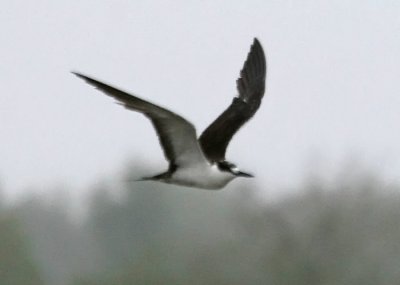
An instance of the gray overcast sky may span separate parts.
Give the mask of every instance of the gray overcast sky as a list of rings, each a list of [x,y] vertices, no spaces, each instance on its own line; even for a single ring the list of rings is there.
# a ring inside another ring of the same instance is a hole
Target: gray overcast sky
[[[65,183],[78,189],[90,185],[106,174],[118,173],[128,161],[146,161],[150,172],[156,172],[166,166],[154,132],[145,118],[115,105],[112,100],[73,76],[69,71],[76,70],[135,93],[144,98],[170,108],[192,121],[198,128],[199,133],[229,104],[236,93],[235,83],[254,36],[258,37],[266,50],[268,61],[267,94],[256,117],[235,137],[228,151],[228,158],[258,177],[252,182],[265,187],[275,184],[282,185],[300,177],[310,156],[322,157],[324,168],[335,169],[349,153],[357,155],[369,165],[386,173],[389,181],[400,179],[400,84],[400,1],[394,1],[178,1],[5,1],[0,12],[0,176],[1,186],[10,193],[19,193],[32,186],[38,189]]]

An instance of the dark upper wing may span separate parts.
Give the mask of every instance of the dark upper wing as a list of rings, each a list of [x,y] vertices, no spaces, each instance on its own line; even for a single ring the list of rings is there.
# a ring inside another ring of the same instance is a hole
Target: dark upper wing
[[[88,83],[94,86],[106,94],[114,98],[127,109],[142,113],[151,120],[156,130],[166,158],[173,164],[178,166],[187,165],[201,161],[206,161],[198,143],[196,135],[196,131],[192,124],[180,116],[172,112],[161,107],[124,92],[113,87],[78,73],[72,72],[77,76],[83,79]]]
[[[266,67],[266,61],[263,49],[259,41],[255,38],[243,67],[237,80],[237,88],[239,92],[239,96],[234,98],[232,103],[202,134],[199,139],[200,144],[204,153],[209,160],[214,161],[224,160],[227,147],[232,137],[255,113],[259,107],[265,91]]]

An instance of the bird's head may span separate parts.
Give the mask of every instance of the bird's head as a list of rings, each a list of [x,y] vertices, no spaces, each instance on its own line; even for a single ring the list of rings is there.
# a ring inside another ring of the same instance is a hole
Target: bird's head
[[[254,177],[254,176],[248,173],[240,171],[238,167],[234,164],[230,162],[226,161],[220,161],[216,163],[218,164],[217,165],[219,169],[219,170],[233,174],[234,176],[241,177],[245,177],[250,178]]]

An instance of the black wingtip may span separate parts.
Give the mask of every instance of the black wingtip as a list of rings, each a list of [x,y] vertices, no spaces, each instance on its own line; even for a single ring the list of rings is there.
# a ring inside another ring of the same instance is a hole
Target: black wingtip
[[[259,39],[255,37],[253,41],[253,43],[251,47],[251,49],[258,49],[258,50],[263,52],[261,53],[264,53],[263,48],[261,42],[258,40]]]
[[[70,72],[79,78],[83,80],[87,83],[93,86],[98,89],[101,89],[100,86],[106,86],[105,84],[99,81],[87,76],[75,71],[72,71]]]
[[[78,77],[82,79],[87,80],[87,77],[80,73],[75,71],[71,71],[71,73]]]
[[[253,45],[262,46],[260,41],[259,41],[257,37],[254,37],[253,44]]]

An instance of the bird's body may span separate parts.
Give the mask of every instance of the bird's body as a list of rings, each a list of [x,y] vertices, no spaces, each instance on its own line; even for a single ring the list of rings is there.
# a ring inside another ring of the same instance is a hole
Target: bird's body
[[[141,179],[158,181],[171,184],[207,189],[220,189],[237,177],[251,177],[253,176],[241,171],[233,164],[225,160],[225,152],[232,137],[255,113],[259,107],[265,90],[266,64],[264,53],[259,40],[255,39],[244,65],[237,83],[239,94],[225,111],[197,138],[196,131],[193,125],[182,117],[168,110],[84,75],[73,72],[79,77],[115,99],[126,108],[141,113],[150,119],[157,133],[166,158],[169,162],[169,169],[161,174]]]
[[[224,171],[220,171],[217,165],[218,164],[205,162],[206,163],[202,163],[194,164],[184,168],[178,168],[169,176],[158,179],[157,180],[161,182],[185,186],[194,187],[211,190],[220,189],[236,177],[235,175],[229,172]]]

